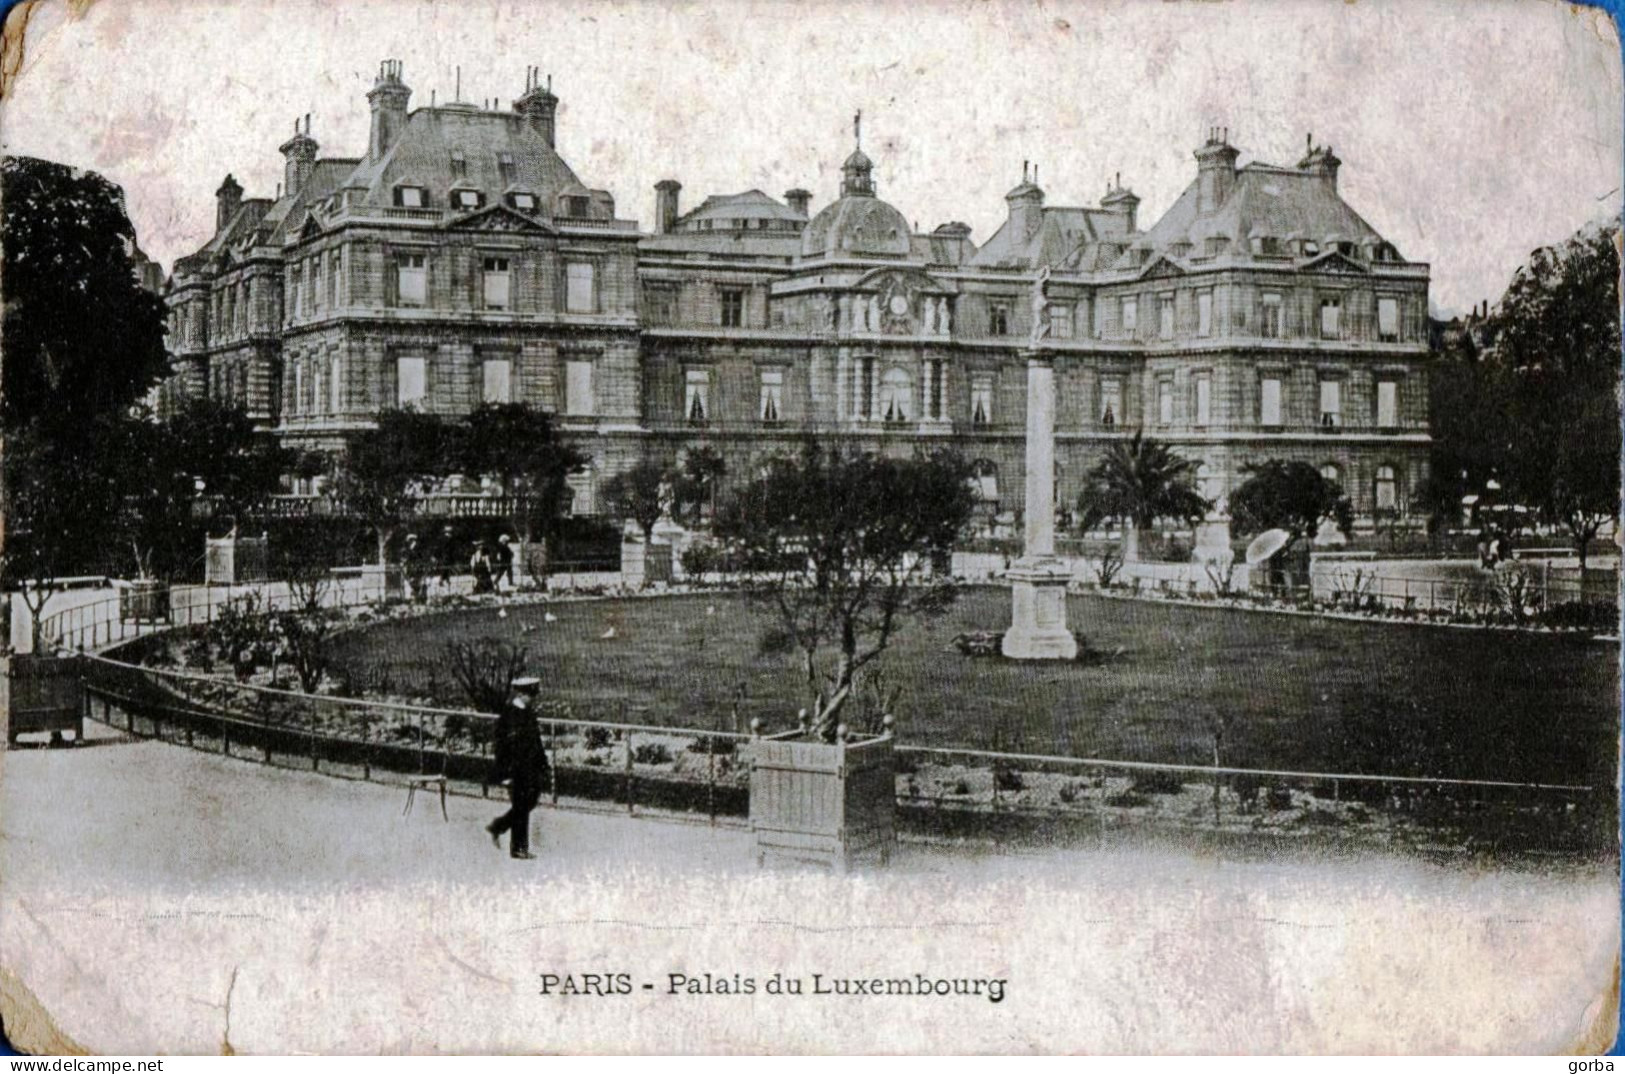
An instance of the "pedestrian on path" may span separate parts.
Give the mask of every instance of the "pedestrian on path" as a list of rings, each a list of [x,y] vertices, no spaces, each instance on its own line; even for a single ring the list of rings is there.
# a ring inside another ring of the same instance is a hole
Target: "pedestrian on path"
[[[526,860],[533,858],[529,848],[530,814],[539,800],[542,784],[547,775],[548,763],[535,717],[534,706],[541,680],[534,677],[523,677],[514,680],[515,696],[496,722],[492,782],[508,784],[510,809],[486,827],[494,843],[499,846],[502,833],[510,833],[509,850],[511,858]]]

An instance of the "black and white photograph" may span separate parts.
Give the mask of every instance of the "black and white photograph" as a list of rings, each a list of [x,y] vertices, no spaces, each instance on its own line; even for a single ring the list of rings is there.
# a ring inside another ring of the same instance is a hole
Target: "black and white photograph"
[[[1599,1054],[1617,1037],[1620,940],[1621,215],[1625,146],[1620,34],[1606,10],[1528,0],[678,3],[383,0],[28,0],[6,17],[0,104],[0,1021],[22,1054]]]

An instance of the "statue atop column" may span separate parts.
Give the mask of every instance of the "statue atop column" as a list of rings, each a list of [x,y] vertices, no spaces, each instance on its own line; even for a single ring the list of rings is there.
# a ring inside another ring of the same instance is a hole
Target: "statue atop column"
[[[1048,333],[1049,328],[1047,316],[1048,303],[1047,288],[1051,273],[1050,267],[1046,265],[1040,269],[1033,283],[1031,300],[1032,318],[1029,345],[1036,346]]]

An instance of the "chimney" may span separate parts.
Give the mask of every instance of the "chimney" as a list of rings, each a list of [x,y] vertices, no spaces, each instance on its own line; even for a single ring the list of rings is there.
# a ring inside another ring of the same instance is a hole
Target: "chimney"
[[[1023,161],[1023,182],[1006,195],[1010,223],[1020,241],[1029,239],[1036,233],[1041,222],[1044,194],[1030,175],[1030,162]]]
[[[513,102],[514,110],[525,118],[531,126],[541,134],[550,148],[555,146],[557,98],[551,91],[551,75],[547,76],[544,86],[538,67],[527,67],[525,94]]]
[[[784,198],[790,210],[804,217],[809,215],[811,193],[800,187],[785,191]]]
[[[933,230],[932,237],[942,248],[946,256],[946,264],[965,264],[972,252],[969,240],[971,229],[966,223],[954,221],[939,226]]]
[[[302,188],[313,168],[319,146],[309,135],[310,117],[306,113],[302,130],[299,120],[295,121],[293,137],[279,147],[279,151],[285,156],[285,173],[284,186],[290,196],[296,195]]]
[[[655,183],[656,197],[656,234],[668,234],[674,230],[679,214],[679,193],[682,185],[675,179],[666,179]]]
[[[1119,172],[1109,186],[1107,192],[1100,202],[1102,208],[1117,212],[1126,217],[1125,233],[1131,234],[1136,231],[1137,206],[1141,200],[1130,189],[1121,185]]]
[[[237,183],[232,175],[228,173],[223,182],[216,192],[217,204],[217,232],[222,231],[240,206],[244,189]]]
[[[377,161],[387,153],[404,128],[407,118],[407,107],[411,92],[401,79],[403,64],[397,60],[386,60],[381,63],[379,73],[373,88],[367,95],[372,113],[368,155],[368,161]]]
[[[1337,175],[1341,160],[1335,156],[1330,146],[1314,146],[1311,134],[1306,137],[1306,155],[1298,162],[1297,169],[1320,176],[1335,192],[1337,183]]]
[[[1237,150],[1229,144],[1227,128],[1209,128],[1207,140],[1194,154],[1198,162],[1198,214],[1215,213],[1225,202],[1235,186]]]

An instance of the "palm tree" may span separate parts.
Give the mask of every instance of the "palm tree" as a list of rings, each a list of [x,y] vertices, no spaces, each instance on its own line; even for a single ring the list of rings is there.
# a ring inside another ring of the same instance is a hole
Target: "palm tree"
[[[1087,530],[1110,518],[1124,520],[1124,560],[1139,559],[1142,531],[1149,530],[1158,518],[1175,518],[1184,521],[1200,520],[1212,505],[1195,490],[1196,463],[1182,457],[1163,443],[1135,434],[1131,441],[1114,443],[1103,460],[1093,469],[1079,501],[1082,529]]]

